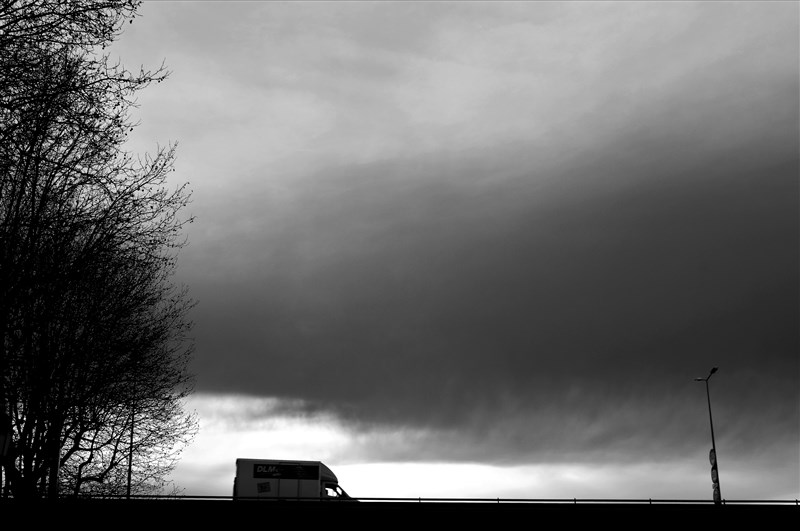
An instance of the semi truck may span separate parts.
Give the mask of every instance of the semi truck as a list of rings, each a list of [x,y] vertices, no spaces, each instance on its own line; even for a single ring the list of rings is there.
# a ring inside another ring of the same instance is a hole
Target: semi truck
[[[233,499],[260,499],[264,498],[285,499],[353,499],[339,486],[337,477],[326,465],[319,461],[278,460],[270,459],[238,458],[236,462],[236,471],[233,487]]]

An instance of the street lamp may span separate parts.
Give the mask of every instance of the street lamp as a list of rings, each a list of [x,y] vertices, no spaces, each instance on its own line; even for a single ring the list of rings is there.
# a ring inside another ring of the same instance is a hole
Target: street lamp
[[[718,367],[713,367],[707,377],[703,378],[695,378],[694,381],[701,381],[705,382],[706,386],[708,404],[709,416],[711,430],[712,448],[709,454],[709,458],[711,466],[711,471],[713,494],[714,503],[718,504],[721,503],[721,498],[716,451],[713,426],[713,421],[711,411],[711,407],[709,387],[708,381],[714,373],[718,371]]]

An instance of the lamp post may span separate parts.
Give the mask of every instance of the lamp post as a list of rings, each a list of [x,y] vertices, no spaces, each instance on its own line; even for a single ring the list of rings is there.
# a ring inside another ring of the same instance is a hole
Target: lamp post
[[[718,468],[716,451],[712,417],[709,387],[708,381],[714,373],[718,371],[718,367],[713,367],[706,378],[696,378],[693,380],[705,382],[706,386],[710,425],[711,430],[712,448],[709,455],[709,458],[711,466],[711,471],[713,494],[714,504],[721,504],[721,496],[718,472]]]

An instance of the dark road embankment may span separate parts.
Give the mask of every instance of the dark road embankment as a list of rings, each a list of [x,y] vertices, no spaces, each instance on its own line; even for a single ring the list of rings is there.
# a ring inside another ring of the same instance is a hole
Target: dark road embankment
[[[60,525],[72,522],[115,524],[125,528],[158,525],[188,525],[195,526],[286,522],[301,525],[346,525],[350,527],[373,527],[377,525],[417,525],[428,522],[445,522],[449,525],[510,525],[525,521],[527,526],[545,522],[575,525],[601,525],[612,524],[616,526],[669,525],[691,526],[728,524],[757,526],[799,520],[800,508],[796,503],[765,504],[757,503],[731,503],[720,505],[697,503],[546,503],[515,502],[361,501],[234,501],[227,499],[172,499],[114,499],[47,500],[23,503],[15,500],[0,500],[0,508],[7,521]]]

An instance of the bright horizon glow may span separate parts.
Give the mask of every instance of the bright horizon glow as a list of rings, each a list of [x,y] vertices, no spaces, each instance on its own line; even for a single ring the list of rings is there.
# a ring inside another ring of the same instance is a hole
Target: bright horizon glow
[[[333,418],[322,416],[293,417],[280,412],[281,402],[271,399],[197,394],[188,400],[187,409],[196,411],[200,418],[200,431],[194,443],[187,447],[171,478],[186,496],[231,496],[236,458],[251,458],[322,461],[331,468],[345,491],[354,498],[537,499],[627,499],[698,500],[711,499],[711,485],[706,448],[698,448],[696,452],[673,461],[605,464],[583,463],[512,464],[501,466],[477,463],[451,463],[383,462],[361,457],[359,435],[349,432]],[[754,484],[751,479],[757,476],[758,463],[726,460],[726,455],[721,453],[720,473],[723,498],[730,500],[790,500],[799,498],[790,485],[775,485],[767,473],[761,483]]]

